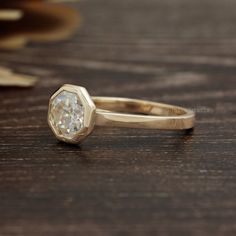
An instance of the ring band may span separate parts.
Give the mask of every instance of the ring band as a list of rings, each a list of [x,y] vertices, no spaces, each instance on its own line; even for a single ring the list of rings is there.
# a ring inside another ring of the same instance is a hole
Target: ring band
[[[96,109],[96,119],[95,124],[99,126],[110,126],[121,127],[134,128],[155,129],[176,130],[189,129],[193,127],[194,123],[194,115],[193,111],[179,107],[165,104],[142,100],[126,98],[106,97],[92,97],[93,101],[99,109]],[[138,114],[129,114],[131,113],[140,113]]]
[[[85,88],[78,86],[66,84],[64,85],[52,95],[49,102],[48,119],[49,125],[55,135],[59,140],[70,143],[78,143],[86,138],[92,131],[95,125],[98,126],[122,127],[131,128],[155,129],[174,130],[182,130],[194,128],[195,114],[192,110],[166,104],[136,99],[109,97],[90,97],[90,96]]]

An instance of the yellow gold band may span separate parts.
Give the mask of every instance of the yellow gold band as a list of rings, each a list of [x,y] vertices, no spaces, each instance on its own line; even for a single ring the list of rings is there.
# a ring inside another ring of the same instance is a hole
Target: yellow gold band
[[[176,106],[148,101],[143,100],[126,98],[108,97],[92,97],[93,100],[96,106],[96,114],[95,125],[102,126],[124,127],[131,128],[157,129],[174,130],[180,130],[193,128],[194,124],[195,116],[194,112],[191,110]]]

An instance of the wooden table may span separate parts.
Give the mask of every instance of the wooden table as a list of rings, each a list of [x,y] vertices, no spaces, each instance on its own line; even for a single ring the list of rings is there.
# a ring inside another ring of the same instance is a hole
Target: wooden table
[[[65,42],[45,44],[31,44],[23,50],[9,52],[0,51],[0,61],[2,66],[7,66],[18,72],[40,76],[40,81],[34,89],[0,88],[0,236],[12,235],[33,236],[112,235],[215,236],[236,235],[236,111],[235,107],[236,95],[236,0],[177,0],[108,0],[82,0],[74,6],[79,9],[83,22],[79,31],[74,37]],[[49,96],[63,83],[70,83],[85,86],[92,95],[117,96],[140,98],[184,106],[193,109],[197,112],[196,129],[192,133],[153,131],[111,128],[99,128],[80,146],[72,146],[58,143],[47,126],[46,117]]]

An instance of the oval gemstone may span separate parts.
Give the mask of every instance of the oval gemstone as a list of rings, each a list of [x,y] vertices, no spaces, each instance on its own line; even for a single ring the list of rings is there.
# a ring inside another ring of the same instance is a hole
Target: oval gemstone
[[[82,105],[79,100],[78,96],[74,93],[66,91],[63,91],[57,95],[53,100],[51,103],[49,114],[49,121],[54,128],[58,133],[59,134],[66,138],[73,139],[79,132],[83,127],[84,119],[84,109]]]

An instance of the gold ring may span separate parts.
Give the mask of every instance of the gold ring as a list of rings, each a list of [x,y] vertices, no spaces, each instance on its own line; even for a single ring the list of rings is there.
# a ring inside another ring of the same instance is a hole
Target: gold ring
[[[78,143],[85,139],[93,130],[95,125],[98,126],[123,127],[132,128],[156,129],[173,130],[182,130],[194,128],[195,113],[191,110],[176,106],[136,99],[109,97],[90,97],[86,89],[83,87],[73,85],[65,84],[53,94],[49,101],[48,118],[49,125],[57,139],[69,143]]]

